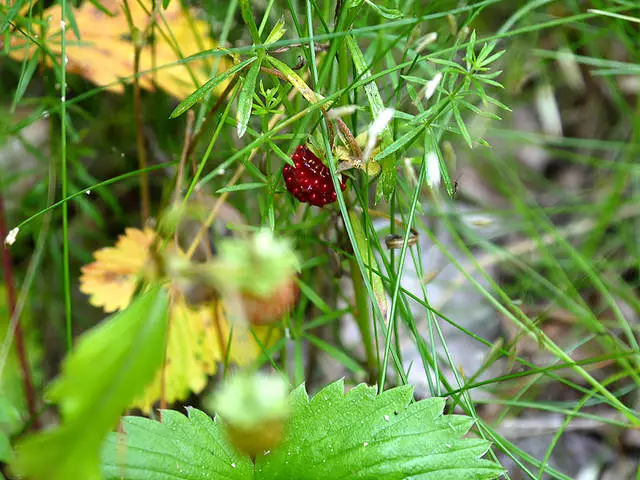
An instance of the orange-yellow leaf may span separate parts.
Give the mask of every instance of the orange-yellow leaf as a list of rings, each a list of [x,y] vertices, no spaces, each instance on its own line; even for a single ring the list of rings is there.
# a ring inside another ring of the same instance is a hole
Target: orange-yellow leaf
[[[132,228],[127,228],[124,235],[119,237],[115,247],[109,247],[98,250],[94,254],[95,261],[81,268],[80,291],[90,296],[89,302],[93,305],[102,308],[107,314],[126,307],[130,302],[136,286],[137,276],[149,258],[149,248],[155,233],[150,229],[140,230]]]
[[[216,49],[216,43],[209,37],[207,22],[198,19],[196,10],[182,9],[180,2],[171,2],[166,10],[159,9],[155,15],[156,23],[153,31],[154,45],[148,43],[142,48],[139,71],[140,86],[151,91],[155,85],[177,98],[183,98],[207,81],[211,73],[211,58],[190,61],[186,64],[174,64],[182,59],[205,50]],[[121,2],[117,0],[101,0],[101,5],[113,15],[106,14],[87,1],[73,11],[80,34],[80,39],[76,38],[69,24],[65,29],[67,65],[68,71],[83,76],[97,85],[102,86],[113,92],[123,92],[123,82],[131,82],[134,74],[134,46],[131,40],[131,30]],[[34,23],[29,34],[45,45],[49,52],[60,62],[62,33],[61,26],[61,8],[58,3],[44,11],[43,18],[47,20],[44,30]],[[9,56],[20,61],[26,56],[31,57],[38,51],[38,47],[19,31],[14,31],[11,36]],[[133,25],[142,33],[150,22],[152,10],[150,0],[128,1]],[[221,57],[218,66],[218,71],[225,70],[231,64],[225,57]],[[51,56],[45,55],[46,63],[52,65]]]
[[[252,362],[262,351],[260,346],[246,330],[246,326],[231,325],[225,314],[222,301],[215,300],[196,308],[189,306],[180,291],[168,285],[171,297],[170,320],[165,364],[145,391],[132,405],[148,412],[161,397],[164,383],[164,398],[169,403],[185,399],[191,392],[200,393],[206,385],[208,377],[216,372],[217,362],[223,362],[228,358],[228,362],[242,365]],[[128,305],[134,292],[138,276],[149,259],[150,248],[155,234],[151,229],[140,230],[129,227],[118,240],[115,246],[102,249],[94,253],[95,261],[83,267],[80,279],[80,290],[90,296],[90,303],[110,312],[124,308]],[[277,339],[278,333],[271,327],[254,327],[254,332],[262,344],[267,346]]]

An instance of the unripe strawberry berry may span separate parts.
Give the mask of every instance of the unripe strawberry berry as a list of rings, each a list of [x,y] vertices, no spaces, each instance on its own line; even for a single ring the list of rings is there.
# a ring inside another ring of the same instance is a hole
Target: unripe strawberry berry
[[[327,204],[334,203],[337,199],[337,195],[331,177],[330,169],[305,145],[299,145],[291,158],[294,161],[295,167],[288,164],[283,168],[283,175],[287,189],[300,201],[321,207]],[[340,181],[341,190],[344,191],[347,186],[341,176]]]
[[[241,297],[246,318],[252,325],[263,325],[271,323],[279,319],[294,306],[297,300],[299,289],[296,281],[293,277],[288,279],[275,288],[272,294],[265,296],[260,296],[253,293],[242,292]]]
[[[266,375],[262,373],[238,372],[227,379],[213,399],[213,407],[222,418],[228,438],[237,450],[254,458],[278,446],[282,441],[290,415],[290,407],[288,393],[288,384],[284,378],[274,375]]]

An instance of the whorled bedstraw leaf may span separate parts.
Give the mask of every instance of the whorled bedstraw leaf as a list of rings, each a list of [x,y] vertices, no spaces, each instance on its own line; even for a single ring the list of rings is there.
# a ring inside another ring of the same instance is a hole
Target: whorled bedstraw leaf
[[[257,79],[261,65],[261,59],[258,59],[250,68],[244,80],[244,83],[238,97],[238,103],[236,120],[237,122],[237,133],[240,138],[245,134],[251,115],[253,100]]]
[[[268,46],[278,41],[286,32],[284,16],[282,16],[278,21],[269,34],[267,38],[264,42],[264,46]]]
[[[315,104],[323,100],[323,97],[308,86],[306,82],[286,64],[271,56],[267,56],[267,60],[271,65],[282,73],[288,80],[310,104]]]
[[[256,60],[256,57],[252,57],[235,65],[228,70],[213,77],[183,100],[171,113],[170,118],[176,118],[184,113],[196,103],[206,96],[213,89],[224,82]]]
[[[61,425],[53,429],[29,435],[16,445],[16,458],[12,465],[13,470],[31,480],[67,480],[71,479],[96,480],[101,479],[99,455],[102,443],[107,434],[116,426],[122,413],[153,378],[162,363],[167,324],[168,300],[166,291],[158,286],[152,286],[126,309],[112,316],[80,337],[74,348],[63,362],[61,375],[53,383],[49,392],[49,398],[58,404],[61,415]]]
[[[294,390],[290,397],[292,414],[284,441],[279,447],[255,458],[255,467],[248,458],[235,453],[225,437],[222,425],[195,409],[188,408],[188,418],[176,412],[162,412],[163,423],[143,418],[126,418],[123,423],[125,434],[111,434],[103,451],[102,462],[106,480],[166,480],[202,480],[216,478],[247,480],[354,478],[361,479],[487,480],[498,478],[504,471],[497,463],[481,458],[489,449],[489,442],[475,438],[464,438],[473,422],[472,418],[456,415],[443,415],[445,399],[433,398],[411,403],[414,395],[410,386],[396,387],[377,396],[375,388],[360,384],[345,394],[343,381],[337,381],[324,388],[310,401],[303,385]]]

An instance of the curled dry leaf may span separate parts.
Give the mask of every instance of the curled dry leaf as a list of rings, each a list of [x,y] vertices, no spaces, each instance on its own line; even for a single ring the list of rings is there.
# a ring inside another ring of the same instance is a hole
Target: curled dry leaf
[[[335,151],[335,155],[340,162],[336,171],[340,172],[354,168],[360,169],[370,176],[374,176],[381,172],[381,167],[379,163],[373,159],[380,151],[380,147],[376,145],[372,151],[369,159],[365,162],[362,158],[358,158],[350,149],[345,146],[336,146]],[[365,149],[368,141],[368,133],[365,131],[358,135],[355,140],[361,151]]]
[[[95,7],[92,2],[86,1],[78,8],[72,9],[80,35],[78,39],[68,23],[61,22],[61,7],[58,3],[45,10],[43,15],[44,23],[42,27],[34,20],[25,30],[31,38],[36,38],[40,45],[44,45],[49,53],[44,57],[47,64],[60,63],[62,30],[66,39],[67,71],[77,74],[110,91],[120,93],[124,91],[123,82],[132,82],[134,73],[134,45],[131,40],[132,34],[121,2],[117,0],[102,0],[100,4],[110,15]],[[215,49],[217,45],[208,35],[209,29],[206,22],[197,18],[197,11],[183,8],[180,2],[171,2],[167,9],[158,11],[153,32],[154,42],[147,41],[141,52],[139,71],[140,87],[153,91],[155,85],[176,98],[184,98],[207,81],[210,75],[214,57],[194,60],[181,64],[175,64],[180,60],[205,50]],[[9,56],[18,61],[32,57],[39,52],[39,46],[21,32],[15,30],[11,35]],[[138,31],[144,32],[151,19],[152,4],[150,0],[128,2],[132,23]],[[219,57],[218,71],[226,70],[230,63],[225,57]],[[223,83],[218,89],[226,88]]]
[[[171,298],[170,321],[165,364],[141,397],[135,400],[132,406],[148,412],[161,395],[163,374],[165,399],[169,403],[186,398],[190,392],[198,393],[206,387],[207,377],[216,372],[216,363],[224,361],[228,357],[230,363],[247,364],[254,360],[263,350],[250,334],[244,335],[238,333],[239,329],[234,330],[226,315],[224,306],[219,299],[213,299],[209,302],[195,307],[189,306],[183,295],[178,289],[168,285]],[[83,267],[80,279],[80,290],[90,296],[90,303],[111,312],[125,308],[131,301],[138,277],[148,263],[150,251],[155,233],[150,229],[140,230],[130,227],[118,240],[115,246],[101,249],[94,253],[95,261]],[[277,337],[276,331],[268,327],[254,327],[254,333],[263,345],[270,345]]]

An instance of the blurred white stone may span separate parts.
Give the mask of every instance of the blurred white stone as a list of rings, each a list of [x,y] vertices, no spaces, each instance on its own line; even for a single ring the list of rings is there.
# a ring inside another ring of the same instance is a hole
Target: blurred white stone
[[[49,141],[50,123],[48,119],[42,118],[27,126],[20,131],[19,135],[10,136],[0,148],[0,169],[2,169],[2,188],[7,210],[11,211],[22,202],[24,197],[40,179],[42,175],[47,175],[47,168],[42,163],[49,160],[45,146]],[[40,152],[43,158],[39,158],[32,152]]]
[[[465,265],[466,261],[443,224],[437,224],[434,229],[443,248],[437,246],[423,233],[419,238],[425,277],[435,277],[425,285],[430,306],[455,323],[492,343],[500,336],[500,324],[496,313],[476,286],[466,280],[460,281],[460,271],[452,264],[442,249]],[[483,364],[490,349],[453,325],[438,317],[437,322],[451,357],[451,363],[468,378],[475,374]],[[408,378],[410,383],[415,386],[417,397],[431,396],[429,381],[413,334],[401,323],[401,335],[400,344],[404,370],[409,371]],[[439,368],[453,389],[461,388],[445,355],[445,350],[435,328],[430,329],[427,309],[420,303],[410,300],[408,304],[418,331],[430,352],[433,344],[440,359]],[[400,286],[423,300],[421,281],[410,254],[408,250]],[[341,335],[346,348],[362,351],[362,341],[355,321],[350,318],[342,322]],[[494,377],[502,373],[503,363],[497,362],[487,369],[477,380]],[[373,222],[382,239],[387,221]],[[477,271],[471,274],[477,282],[486,287],[488,282]],[[474,399],[486,398],[487,394],[475,388],[471,393]],[[349,280],[345,279],[343,288],[348,298],[351,294],[352,288]],[[379,343],[382,352],[384,349],[384,337],[380,336]],[[434,331],[433,343],[429,332]],[[398,323],[403,321],[398,314]],[[391,364],[389,371],[394,371]]]

